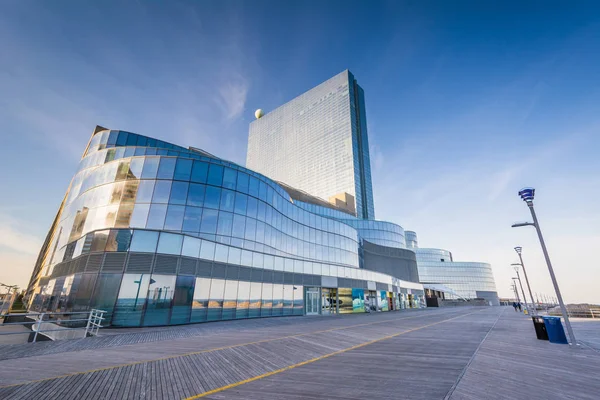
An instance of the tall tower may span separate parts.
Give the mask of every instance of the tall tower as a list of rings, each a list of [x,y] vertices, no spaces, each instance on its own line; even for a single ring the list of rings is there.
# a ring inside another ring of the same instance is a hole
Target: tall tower
[[[364,92],[350,71],[346,70],[265,115],[257,111],[257,119],[250,124],[246,166],[271,178],[327,200],[336,205],[352,210],[359,219],[375,219],[365,105]]]

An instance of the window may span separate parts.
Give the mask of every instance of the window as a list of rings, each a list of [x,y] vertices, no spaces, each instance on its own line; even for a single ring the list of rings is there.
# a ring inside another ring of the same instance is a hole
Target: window
[[[216,210],[204,209],[202,214],[202,218],[201,223],[200,232],[204,233],[215,234],[216,232],[218,211]]]
[[[232,190],[223,189],[221,194],[220,207],[221,210],[232,212],[234,211],[234,206],[235,192],[231,191]]]
[[[201,240],[200,239],[188,236],[185,236],[184,238],[182,250],[182,255],[196,258],[199,256]]]
[[[158,157],[146,157],[145,160],[142,172],[142,178],[147,179],[155,179],[157,175],[158,167],[160,158]]]
[[[150,229],[163,229],[166,214],[167,210],[167,205],[163,204],[151,204],[150,210],[146,227]]]
[[[255,218],[257,217],[258,209],[258,200],[252,197],[248,197],[247,211],[246,214],[247,216]]]
[[[177,181],[172,183],[171,193],[169,203],[174,204],[185,205],[188,193],[188,186],[189,186],[188,182],[181,182]]]
[[[259,181],[258,179],[254,177],[250,177],[249,186],[249,193],[250,195],[255,197],[259,197]]]
[[[231,236],[232,231],[233,219],[233,214],[229,212],[220,211],[219,214],[217,234],[227,236]]]
[[[223,182],[223,167],[215,164],[210,164],[207,183],[213,185],[218,186],[222,186]]]
[[[245,222],[246,218],[245,217],[241,215],[235,214],[233,220],[233,225],[232,236],[240,238],[244,238],[245,230]]]
[[[176,164],[174,176],[174,179],[177,180],[189,181],[191,176],[191,172],[193,163],[194,160],[188,159],[178,158]]]
[[[187,200],[187,204],[193,206],[197,206],[201,207],[204,203],[205,191],[205,185],[193,183],[189,184],[189,190]]]
[[[111,230],[107,240],[106,251],[128,251],[130,242],[131,239],[132,231],[127,229],[121,230]]]
[[[183,236],[181,235],[163,232],[161,232],[160,235],[160,240],[159,238],[157,253],[163,253],[167,254],[180,255],[183,241]]]
[[[182,228],[185,210],[185,206],[177,205],[170,205],[169,204],[164,227],[165,230],[173,230],[180,231]]]
[[[157,177],[159,179],[169,179],[169,180],[173,179],[174,172],[177,159],[170,157],[161,157]]]
[[[136,198],[136,203],[150,203],[152,198],[155,182],[154,180],[141,180],[138,186]]]
[[[183,223],[183,227],[182,230],[186,232],[199,232],[202,212],[202,209],[197,207],[186,207]]]
[[[217,187],[211,186],[207,186],[206,189],[204,204],[205,207],[210,208],[218,209],[219,207],[221,193],[221,189]]]
[[[129,224],[131,227],[140,228],[145,228],[148,215],[150,208],[150,204],[136,204]]]
[[[249,176],[245,173],[241,172],[238,172],[237,181],[237,190],[244,193],[248,193],[249,185]]]
[[[207,163],[195,160],[193,163],[192,171],[191,176],[191,180],[194,182],[202,183],[206,183],[207,179],[208,169],[208,165]]]
[[[235,205],[234,209],[235,213],[244,215],[246,214],[247,206],[247,199],[248,199],[247,195],[237,192],[235,195]]]
[[[223,187],[235,190],[237,182],[237,171],[233,169],[229,168],[225,168],[224,172],[223,183]]]
[[[152,203],[168,203],[170,195],[172,181],[156,181],[155,188],[152,200]]]
[[[157,244],[159,233],[157,232],[149,231],[135,230],[131,242],[130,251],[135,252],[155,252]]]

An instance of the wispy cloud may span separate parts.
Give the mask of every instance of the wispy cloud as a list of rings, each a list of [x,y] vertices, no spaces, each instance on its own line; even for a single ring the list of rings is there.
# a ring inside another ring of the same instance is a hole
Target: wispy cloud
[[[240,74],[223,83],[218,88],[218,95],[216,100],[222,111],[224,116],[228,120],[233,120],[239,117],[244,112],[245,108],[249,85],[246,79],[244,79]]]

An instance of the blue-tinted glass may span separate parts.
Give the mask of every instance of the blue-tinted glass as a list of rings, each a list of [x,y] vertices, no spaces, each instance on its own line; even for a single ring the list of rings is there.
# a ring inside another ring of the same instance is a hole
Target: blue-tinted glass
[[[152,155],[157,155],[157,149],[155,148],[146,148],[146,152],[145,153],[147,156]]]
[[[264,221],[266,220],[266,211],[268,207],[267,206],[265,202],[259,201],[258,204],[258,208],[257,219]]]
[[[259,197],[259,181],[258,179],[254,177],[250,177],[249,186],[249,193],[250,195],[255,197]]]
[[[221,189],[217,187],[211,186],[206,186],[206,191],[204,203],[204,207],[213,208],[218,209],[220,201]]]
[[[119,132],[116,143],[117,146],[123,146],[126,144],[127,140],[128,133],[127,132],[119,131]]]
[[[150,203],[152,198],[155,182],[154,180],[141,180],[139,183],[136,198],[136,203]]]
[[[152,204],[150,210],[146,227],[150,229],[163,229],[167,208],[167,204]]]
[[[194,161],[191,175],[191,179],[193,182],[206,183],[207,179],[208,169],[208,163],[199,161]]]
[[[189,190],[187,200],[187,205],[198,206],[203,206],[204,202],[205,189],[205,185],[201,184],[191,183],[189,186]]]
[[[147,179],[152,179],[156,178],[157,172],[158,171],[159,159],[158,157],[146,157],[145,160],[143,169],[142,174],[142,178]]]
[[[183,225],[183,231],[188,232],[199,232],[202,212],[202,208],[194,207],[186,207]]]
[[[155,188],[152,200],[153,203],[168,203],[169,201],[170,194],[172,181],[156,181]]]
[[[246,214],[247,206],[247,199],[248,199],[247,195],[238,192],[236,193],[235,204],[235,212],[241,214],[245,215]]]
[[[219,165],[214,164],[210,164],[207,183],[213,185],[218,186],[222,186],[223,180],[223,167]]]
[[[225,168],[224,172],[223,183],[223,187],[235,190],[237,181],[237,171],[230,168]]]
[[[202,215],[202,220],[200,230],[200,232],[204,233],[215,234],[216,232],[218,216],[218,211],[216,210],[204,209]]]
[[[126,145],[129,146],[135,146],[137,142],[137,135],[133,134],[129,134],[127,140]]]
[[[248,193],[249,185],[249,177],[246,173],[240,172],[238,172],[237,183],[237,190],[244,193]]]
[[[188,182],[176,181],[172,183],[171,194],[170,198],[169,203],[176,204],[185,205],[188,193],[188,186],[189,186]]]
[[[130,160],[129,171],[127,178],[128,179],[139,179],[141,178],[144,161],[144,159],[142,158],[134,158]]]
[[[153,138],[148,138],[147,146],[150,147],[157,147],[157,140]]]
[[[160,163],[158,171],[157,178],[162,179],[173,179],[174,172],[177,159],[170,157],[161,157]]]
[[[246,218],[242,215],[235,214],[234,216],[233,223],[233,227],[232,236],[240,238],[244,238],[245,232],[245,222]]]
[[[126,150],[125,151],[124,156],[125,158],[133,156],[136,148],[134,147],[128,147],[124,149]]]
[[[159,239],[157,251],[159,253],[172,254],[176,255],[180,255],[183,241],[183,236],[181,235],[162,232]]]
[[[246,218],[246,222],[245,239],[254,241],[256,236],[256,220],[251,218]]]
[[[177,276],[174,294],[170,323],[171,325],[178,324],[184,324],[189,323],[195,285],[195,276]]]
[[[118,147],[115,151],[115,154],[114,159],[120,159],[124,157],[125,148],[123,147],[119,148]]]
[[[182,180],[189,181],[191,176],[191,172],[193,160],[189,159],[183,159],[181,158],[177,160],[175,170],[174,179],[178,180]]]
[[[259,198],[264,201],[268,200],[267,199],[267,186],[265,182],[261,181],[259,183]]]
[[[130,251],[135,252],[155,252],[157,244],[159,233],[151,231],[145,231],[135,230],[133,236],[130,247]]]
[[[129,223],[129,227],[140,228],[145,228],[149,212],[150,204],[136,204]]]
[[[227,236],[231,236],[233,221],[233,214],[229,212],[225,212],[221,211],[218,218],[218,225],[217,234]]]
[[[256,218],[258,210],[258,201],[257,199],[252,197],[248,197],[247,213],[246,214],[251,217]]]
[[[118,131],[110,131],[110,134],[107,141],[107,146],[109,145],[114,146],[116,143],[118,135]]]
[[[137,139],[136,146],[146,146],[147,144],[148,138],[143,136],[139,136],[138,134]]]
[[[220,205],[220,209],[226,211],[233,212],[234,207],[235,193],[234,191],[223,189],[221,195]]]
[[[170,205],[169,204],[164,227],[165,230],[175,230],[180,231],[182,228],[185,210],[185,206],[179,205]]]

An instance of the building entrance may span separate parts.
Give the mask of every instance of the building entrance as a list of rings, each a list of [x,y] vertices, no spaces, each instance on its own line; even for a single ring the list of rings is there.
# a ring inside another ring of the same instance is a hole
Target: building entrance
[[[322,314],[336,314],[338,311],[338,303],[337,288],[321,288],[321,298]]]
[[[308,288],[306,294],[306,315],[319,315],[319,288]]]

